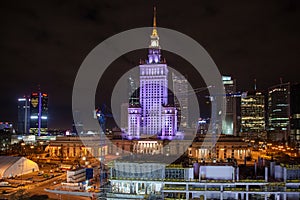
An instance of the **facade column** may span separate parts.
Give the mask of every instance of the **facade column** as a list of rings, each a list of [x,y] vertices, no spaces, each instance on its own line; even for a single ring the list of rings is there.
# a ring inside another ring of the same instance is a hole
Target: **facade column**
[[[265,182],[268,182],[268,167],[265,167]]]
[[[189,190],[187,182],[186,184],[186,200],[190,199],[189,198]]]
[[[238,194],[240,193],[236,193],[235,195],[235,199],[238,200]]]
[[[284,167],[283,172],[283,179],[286,184],[287,178],[287,171],[286,167]]]
[[[246,200],[249,200],[249,194],[248,193],[249,189],[249,185],[246,185]]]
[[[220,200],[223,200],[223,185],[221,185],[220,188]]]

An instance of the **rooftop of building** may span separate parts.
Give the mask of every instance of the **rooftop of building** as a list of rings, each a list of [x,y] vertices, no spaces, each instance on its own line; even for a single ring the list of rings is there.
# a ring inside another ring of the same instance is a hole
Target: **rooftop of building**
[[[151,155],[137,154],[133,154],[133,155],[121,157],[121,158],[116,159],[116,162],[120,162],[137,163],[158,163],[162,164],[173,163],[173,162],[177,160],[175,159],[179,156],[173,155],[169,155],[169,156],[158,154],[160,155]]]

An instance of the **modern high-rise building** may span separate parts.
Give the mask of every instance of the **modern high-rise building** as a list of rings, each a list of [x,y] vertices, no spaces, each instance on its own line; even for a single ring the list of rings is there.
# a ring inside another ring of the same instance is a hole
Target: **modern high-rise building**
[[[18,120],[17,129],[18,133],[24,134],[28,134],[29,133],[30,123],[30,99],[26,96],[23,97],[18,99]]]
[[[129,85],[128,92],[129,100],[129,104],[134,105],[139,104],[139,92],[138,87],[136,83],[136,80],[133,79],[133,77],[129,77],[128,80],[128,87]]]
[[[122,103],[121,106],[120,121],[120,128],[124,130],[127,130],[128,128],[128,111],[129,103]]]
[[[161,52],[161,48],[159,44],[159,38],[156,27],[156,15],[154,10],[153,30],[150,37],[151,41],[148,51],[148,59],[147,59],[139,65],[140,72],[139,105],[129,105],[128,112],[128,137],[138,137],[142,135],[174,136],[177,130],[177,111],[175,107],[168,105],[168,68],[164,59],[162,59]]]
[[[188,110],[188,82],[186,78],[182,75],[177,75],[173,73],[172,74],[173,88],[174,98],[174,102],[175,106],[177,109],[178,119],[178,123],[177,127],[181,127],[185,128],[189,127],[189,120],[188,115],[189,111]]]
[[[297,84],[291,85],[291,92],[290,103],[291,108],[290,123],[291,128],[290,133],[290,141],[293,146],[295,146],[300,152],[300,85],[299,83]]]
[[[273,86],[268,89],[268,109],[267,116],[268,118],[267,123],[269,134],[269,138],[273,140],[283,140],[283,138],[286,142],[288,138],[288,134],[290,130],[290,125],[289,121],[290,113],[290,83],[283,83]]]
[[[34,92],[31,94],[30,103],[30,128],[29,130],[30,134],[34,134],[39,136],[47,134],[48,124],[48,94],[39,92]]]
[[[236,80],[229,76],[222,76],[222,80],[225,88],[226,96],[226,113],[224,121],[222,123],[222,133],[226,135],[236,135],[237,133],[236,126],[237,128],[237,122],[236,103],[236,95],[235,97],[236,89]]]
[[[249,92],[248,91],[247,96],[241,98],[241,132],[256,133],[262,132],[265,131],[265,96],[260,92]]]

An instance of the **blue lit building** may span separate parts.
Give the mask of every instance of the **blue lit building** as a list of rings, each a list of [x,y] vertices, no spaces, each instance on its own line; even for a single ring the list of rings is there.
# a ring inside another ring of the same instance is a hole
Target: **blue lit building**
[[[28,134],[29,132],[30,124],[29,126],[30,120],[30,99],[26,96],[23,97],[18,99],[18,118],[17,129],[18,133],[24,134]]]
[[[39,136],[47,134],[48,128],[48,94],[39,92],[34,92],[31,94],[30,103],[30,127],[29,131],[31,135],[32,134]]]
[[[236,135],[237,133],[237,123],[236,98],[234,94],[236,93],[236,80],[229,76],[222,76],[222,80],[225,88],[226,96],[226,113],[225,118],[222,123],[222,134],[229,135]]]

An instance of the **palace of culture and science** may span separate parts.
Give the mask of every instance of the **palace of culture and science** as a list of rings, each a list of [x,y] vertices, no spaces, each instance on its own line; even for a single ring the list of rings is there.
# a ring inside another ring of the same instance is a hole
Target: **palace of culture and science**
[[[177,110],[175,107],[168,104],[168,67],[165,60],[161,55],[161,48],[159,44],[159,38],[156,26],[156,16],[154,13],[153,29],[151,36],[150,35],[151,41],[148,51],[148,57],[145,61],[140,63],[139,68],[140,83],[139,94],[139,104],[129,104],[128,111],[128,127],[127,138],[138,138],[144,135],[150,136],[155,135],[162,138],[171,138],[176,135],[177,127]]]

